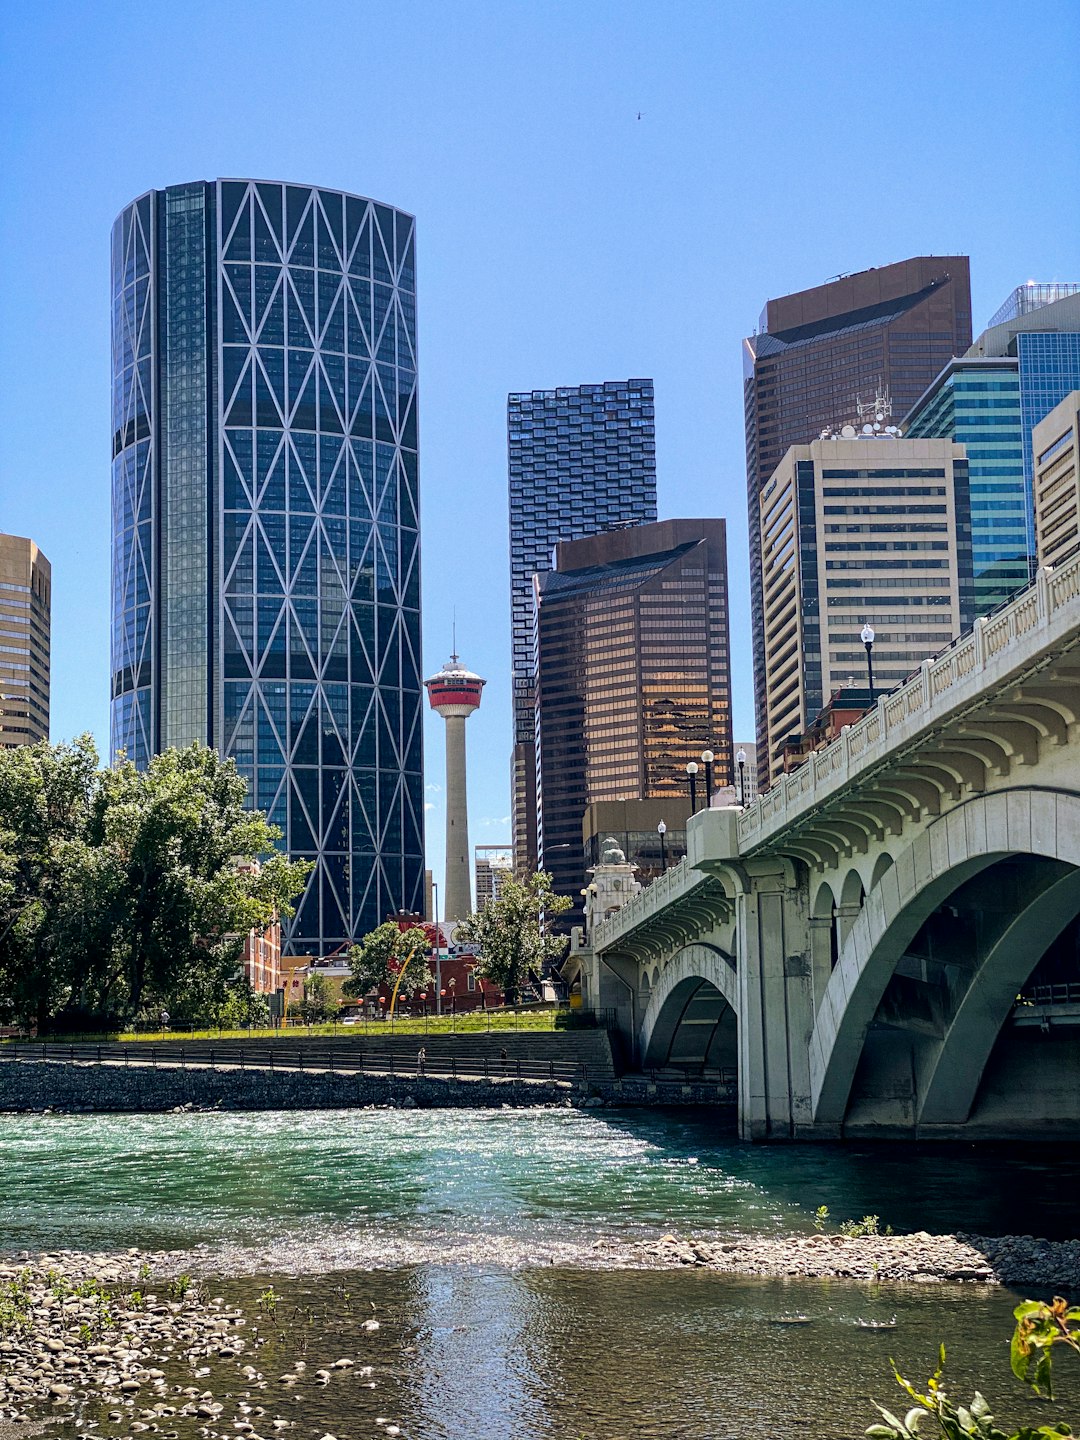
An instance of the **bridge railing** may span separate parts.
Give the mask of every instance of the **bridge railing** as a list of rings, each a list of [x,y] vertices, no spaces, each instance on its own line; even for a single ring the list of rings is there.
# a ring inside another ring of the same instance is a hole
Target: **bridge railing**
[[[1025,637],[1047,627],[1053,619],[1080,599],[1080,553],[1052,569],[1040,569],[1033,583],[996,613],[977,621],[974,628],[934,658],[926,660],[912,678],[879,699],[875,708],[824,748],[811,754],[804,763],[781,779],[743,811],[738,820],[739,852],[753,849],[776,822],[783,821],[816,797],[819,787],[830,787],[884,757],[894,740],[896,731],[914,719],[929,721],[934,710],[947,704],[951,693],[967,685]]]
[[[590,938],[592,943],[601,946],[618,929],[635,924],[682,892],[690,885],[703,882],[704,877],[688,863],[686,857],[682,858],[635,895],[613,915],[597,923]]]

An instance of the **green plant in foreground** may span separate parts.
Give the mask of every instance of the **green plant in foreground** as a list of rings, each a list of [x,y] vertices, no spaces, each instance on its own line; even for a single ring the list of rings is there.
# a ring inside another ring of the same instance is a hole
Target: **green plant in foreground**
[[[168,1292],[176,1301],[183,1301],[193,1285],[192,1278],[184,1273],[175,1277],[167,1286]]]
[[[264,1311],[268,1315],[273,1317],[276,1313],[278,1299],[272,1286],[262,1292],[256,1301],[257,1307]]]
[[[914,1403],[902,1419],[878,1404],[884,1422],[869,1427],[864,1434],[882,1440],[922,1440],[935,1432],[922,1423],[929,1417],[944,1440],[1049,1440],[1053,1437],[1076,1437],[1070,1425],[1064,1422],[1019,1428],[1010,1434],[996,1426],[987,1401],[978,1391],[968,1406],[958,1406],[949,1398],[941,1384],[946,1355],[945,1345],[940,1346],[938,1368],[927,1382],[926,1394],[918,1391],[891,1363],[898,1384]],[[1037,1393],[1052,1398],[1052,1349],[1059,1343],[1080,1354],[1080,1331],[1070,1328],[1080,1321],[1080,1308],[1070,1308],[1066,1301],[1056,1296],[1051,1305],[1035,1301],[1023,1301],[1013,1312],[1017,1322],[1010,1348],[1010,1363],[1014,1374]]]
[[[814,1216],[814,1227],[816,1231],[821,1232],[823,1231],[830,1217],[830,1213],[828,1207],[824,1204],[817,1207]]]

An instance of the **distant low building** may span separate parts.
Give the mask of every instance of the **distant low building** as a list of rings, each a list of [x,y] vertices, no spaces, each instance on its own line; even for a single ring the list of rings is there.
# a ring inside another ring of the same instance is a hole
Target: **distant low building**
[[[476,908],[478,914],[488,903],[499,898],[506,880],[513,876],[514,846],[494,845],[476,845],[474,849]]]
[[[821,709],[804,732],[791,735],[784,740],[781,749],[782,771],[787,773],[798,766],[814,752],[822,749],[838,737],[844,727],[854,724],[871,709],[874,702],[867,687],[842,687],[834,691],[826,705]]]
[[[0,533],[0,629],[4,633],[0,650],[0,749],[49,740],[50,700],[50,656],[51,564],[33,541],[23,537]]]
[[[281,965],[282,927],[276,911],[273,920],[264,928],[253,927],[245,936],[242,960],[243,971],[253,992],[260,994],[273,994],[281,988]],[[237,856],[232,858],[234,867],[241,873],[258,874],[261,867],[258,859]]]
[[[686,826],[690,811],[688,791],[660,799],[607,800],[590,803],[586,808],[582,824],[582,846],[585,870],[589,871],[601,864],[605,842],[614,840],[643,885],[648,884],[666,869],[680,861],[686,854]],[[659,828],[662,823],[665,827],[662,837]]]
[[[281,924],[276,920],[264,930],[251,929],[246,937],[243,955],[243,966],[245,975],[253,992],[260,994],[272,994],[281,987]]]

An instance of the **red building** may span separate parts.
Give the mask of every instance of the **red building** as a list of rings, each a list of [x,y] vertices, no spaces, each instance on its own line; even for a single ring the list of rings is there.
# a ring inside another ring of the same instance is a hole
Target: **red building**
[[[242,962],[245,975],[253,991],[262,994],[274,993],[281,987],[281,924],[276,920],[263,931],[252,929],[245,938]]]

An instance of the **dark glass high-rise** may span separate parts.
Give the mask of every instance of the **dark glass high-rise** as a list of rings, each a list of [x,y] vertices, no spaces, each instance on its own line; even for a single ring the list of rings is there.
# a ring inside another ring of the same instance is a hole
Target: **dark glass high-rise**
[[[112,748],[143,766],[162,748],[202,740],[232,757],[249,783],[251,800],[283,829],[287,852],[317,865],[286,933],[289,952],[323,954],[363,934],[392,912],[422,907],[423,861],[414,219],[400,210],[339,191],[275,182],[223,179],[147,192],[120,213],[112,236],[113,390]]]
[[[514,863],[519,872],[534,869],[537,861],[534,730],[533,574],[550,569],[553,544],[656,519],[655,435],[653,382],[648,379],[630,379],[511,394],[508,398],[508,450],[514,741],[512,775]]]

